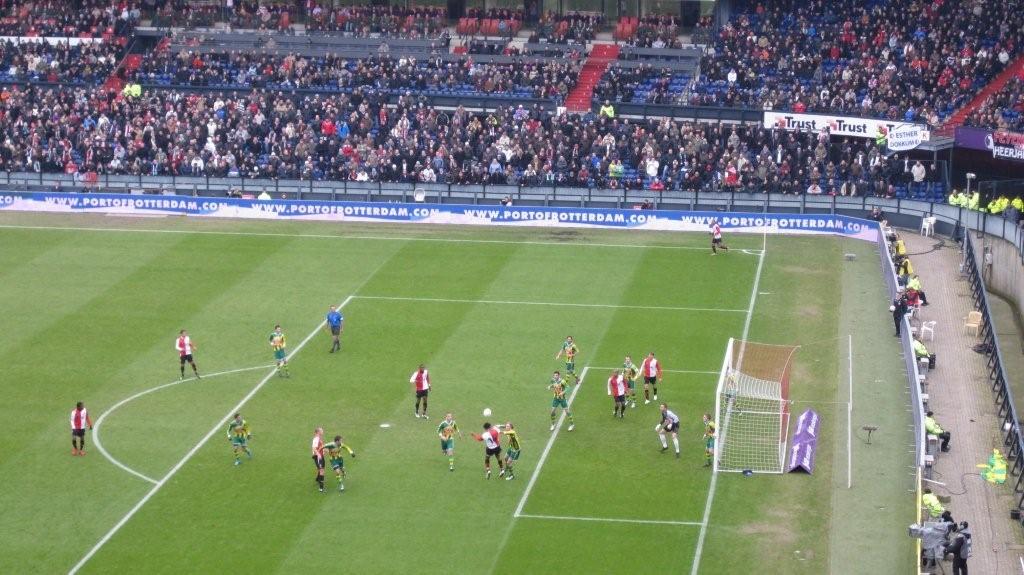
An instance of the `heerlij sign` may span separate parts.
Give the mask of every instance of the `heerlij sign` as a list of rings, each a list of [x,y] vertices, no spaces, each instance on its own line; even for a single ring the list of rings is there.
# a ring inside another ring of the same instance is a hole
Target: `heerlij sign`
[[[820,420],[819,415],[812,409],[808,409],[800,415],[797,421],[797,427],[794,433],[787,468],[787,472],[803,471],[809,474],[813,473]]]
[[[867,118],[849,117],[820,114],[806,114],[775,112],[764,112],[763,122],[764,128],[772,128],[807,132],[820,131],[827,127],[831,135],[867,138],[876,138],[880,131],[887,136],[895,127],[910,126],[917,126],[923,133],[925,129],[924,125]]]

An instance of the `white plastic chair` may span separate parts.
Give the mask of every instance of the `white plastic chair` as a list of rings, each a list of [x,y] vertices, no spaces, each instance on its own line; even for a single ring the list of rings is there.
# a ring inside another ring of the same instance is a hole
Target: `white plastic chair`
[[[964,325],[966,329],[972,331],[974,336],[977,337],[980,332],[980,328],[983,318],[981,312],[975,310],[970,312],[965,320],[965,324]]]
[[[934,226],[936,221],[936,217],[932,216],[933,217],[926,217],[922,218],[921,223],[920,234],[926,236],[934,236]]]
[[[934,328],[938,321],[932,320],[923,322],[920,329],[921,338],[923,339],[928,336],[929,341],[934,341]]]

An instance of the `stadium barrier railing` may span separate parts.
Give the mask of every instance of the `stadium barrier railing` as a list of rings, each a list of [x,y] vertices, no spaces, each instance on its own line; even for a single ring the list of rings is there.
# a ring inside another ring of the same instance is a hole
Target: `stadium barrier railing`
[[[964,253],[963,272],[969,282],[975,306],[982,315],[983,319],[979,335],[981,345],[985,346],[984,352],[987,357],[988,373],[997,409],[997,414],[1001,419],[1001,428],[1008,466],[1008,470],[1014,478],[1014,493],[1018,509],[1024,509],[1024,436],[1021,432],[1015,401],[1007,376],[999,342],[992,316],[982,267],[978,263],[977,256],[971,234],[965,234],[963,248]]]
[[[420,190],[426,202],[495,205],[507,197],[518,206],[621,208],[637,207],[648,201],[653,209],[686,210],[710,210],[757,213],[839,214],[863,217],[874,207],[879,207],[894,226],[906,228],[919,228],[921,217],[936,217],[935,233],[959,239],[967,230],[980,231],[1005,239],[1016,247],[1024,264],[1024,229],[1005,217],[945,204],[917,200],[860,196],[753,194],[741,191],[670,191],[632,190],[560,186],[462,185],[439,183],[388,183],[277,179],[258,179],[239,177],[117,175],[100,174],[90,183],[83,175],[27,172],[0,172],[0,188],[15,191],[101,191],[107,193],[173,193],[179,195],[225,197],[231,192],[254,195],[266,192],[277,198],[316,200],[376,202],[412,202]]]
[[[915,467],[918,473],[922,472],[925,466],[926,444],[926,434],[924,425],[925,413],[921,387],[919,366],[914,353],[911,326],[908,317],[904,316],[901,320],[900,341],[906,366],[908,388],[911,398],[911,409],[914,426]],[[899,286],[896,270],[888,244],[888,240],[884,234],[879,234],[878,246],[882,269],[890,299],[895,299]]]

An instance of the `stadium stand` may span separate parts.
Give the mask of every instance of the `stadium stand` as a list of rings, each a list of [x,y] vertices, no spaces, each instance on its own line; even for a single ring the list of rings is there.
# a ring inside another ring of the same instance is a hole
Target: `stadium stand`
[[[965,123],[973,126],[1024,132],[1024,76],[1018,76],[1007,82],[998,92],[988,96],[984,102],[972,112]]]
[[[1024,13],[1016,3],[940,2],[922,4],[905,0],[854,0],[840,9],[822,1],[785,0],[768,4],[750,4],[721,29],[701,62],[702,76],[689,97],[692,105],[739,106],[792,111],[828,111],[938,124],[951,115],[1002,70],[1019,49],[1024,29]]]

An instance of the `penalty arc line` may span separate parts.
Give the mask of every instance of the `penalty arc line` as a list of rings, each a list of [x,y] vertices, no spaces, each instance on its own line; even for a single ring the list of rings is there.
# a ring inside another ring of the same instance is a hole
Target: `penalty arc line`
[[[222,430],[223,425],[266,385],[277,372],[276,366],[234,407],[189,451],[142,497],[86,554],[68,573],[74,575],[159,491],[216,433]],[[289,359],[295,356],[313,337],[317,335],[326,323],[325,320],[318,323],[316,327],[300,342],[288,356]],[[344,307],[353,300],[354,296],[350,295],[339,305],[339,309]]]
[[[602,518],[598,517],[570,516],[536,515],[532,514],[519,514],[518,518],[555,520],[578,521],[601,522],[623,523],[636,524],[672,525],[685,526],[699,526],[703,524],[698,521],[649,520],[643,519]]]
[[[718,473],[716,468],[712,473],[703,515],[690,574],[695,575],[699,574],[699,568],[714,498],[717,482]],[[742,334],[742,339],[745,343],[747,339],[759,288],[767,247],[767,232],[763,236],[763,246],[759,256],[749,304]]]
[[[157,484],[159,481],[137,471],[120,462],[109,453],[103,446],[100,439],[100,431],[102,423],[112,413],[124,405],[141,397],[169,387],[198,380],[195,376],[186,379],[182,379],[150,388],[134,394],[116,403],[101,414],[94,425],[92,439],[98,451],[112,464],[125,471],[152,484]],[[219,376],[270,368],[274,365],[262,365],[258,366],[228,370],[208,374],[201,379],[208,379]]]

